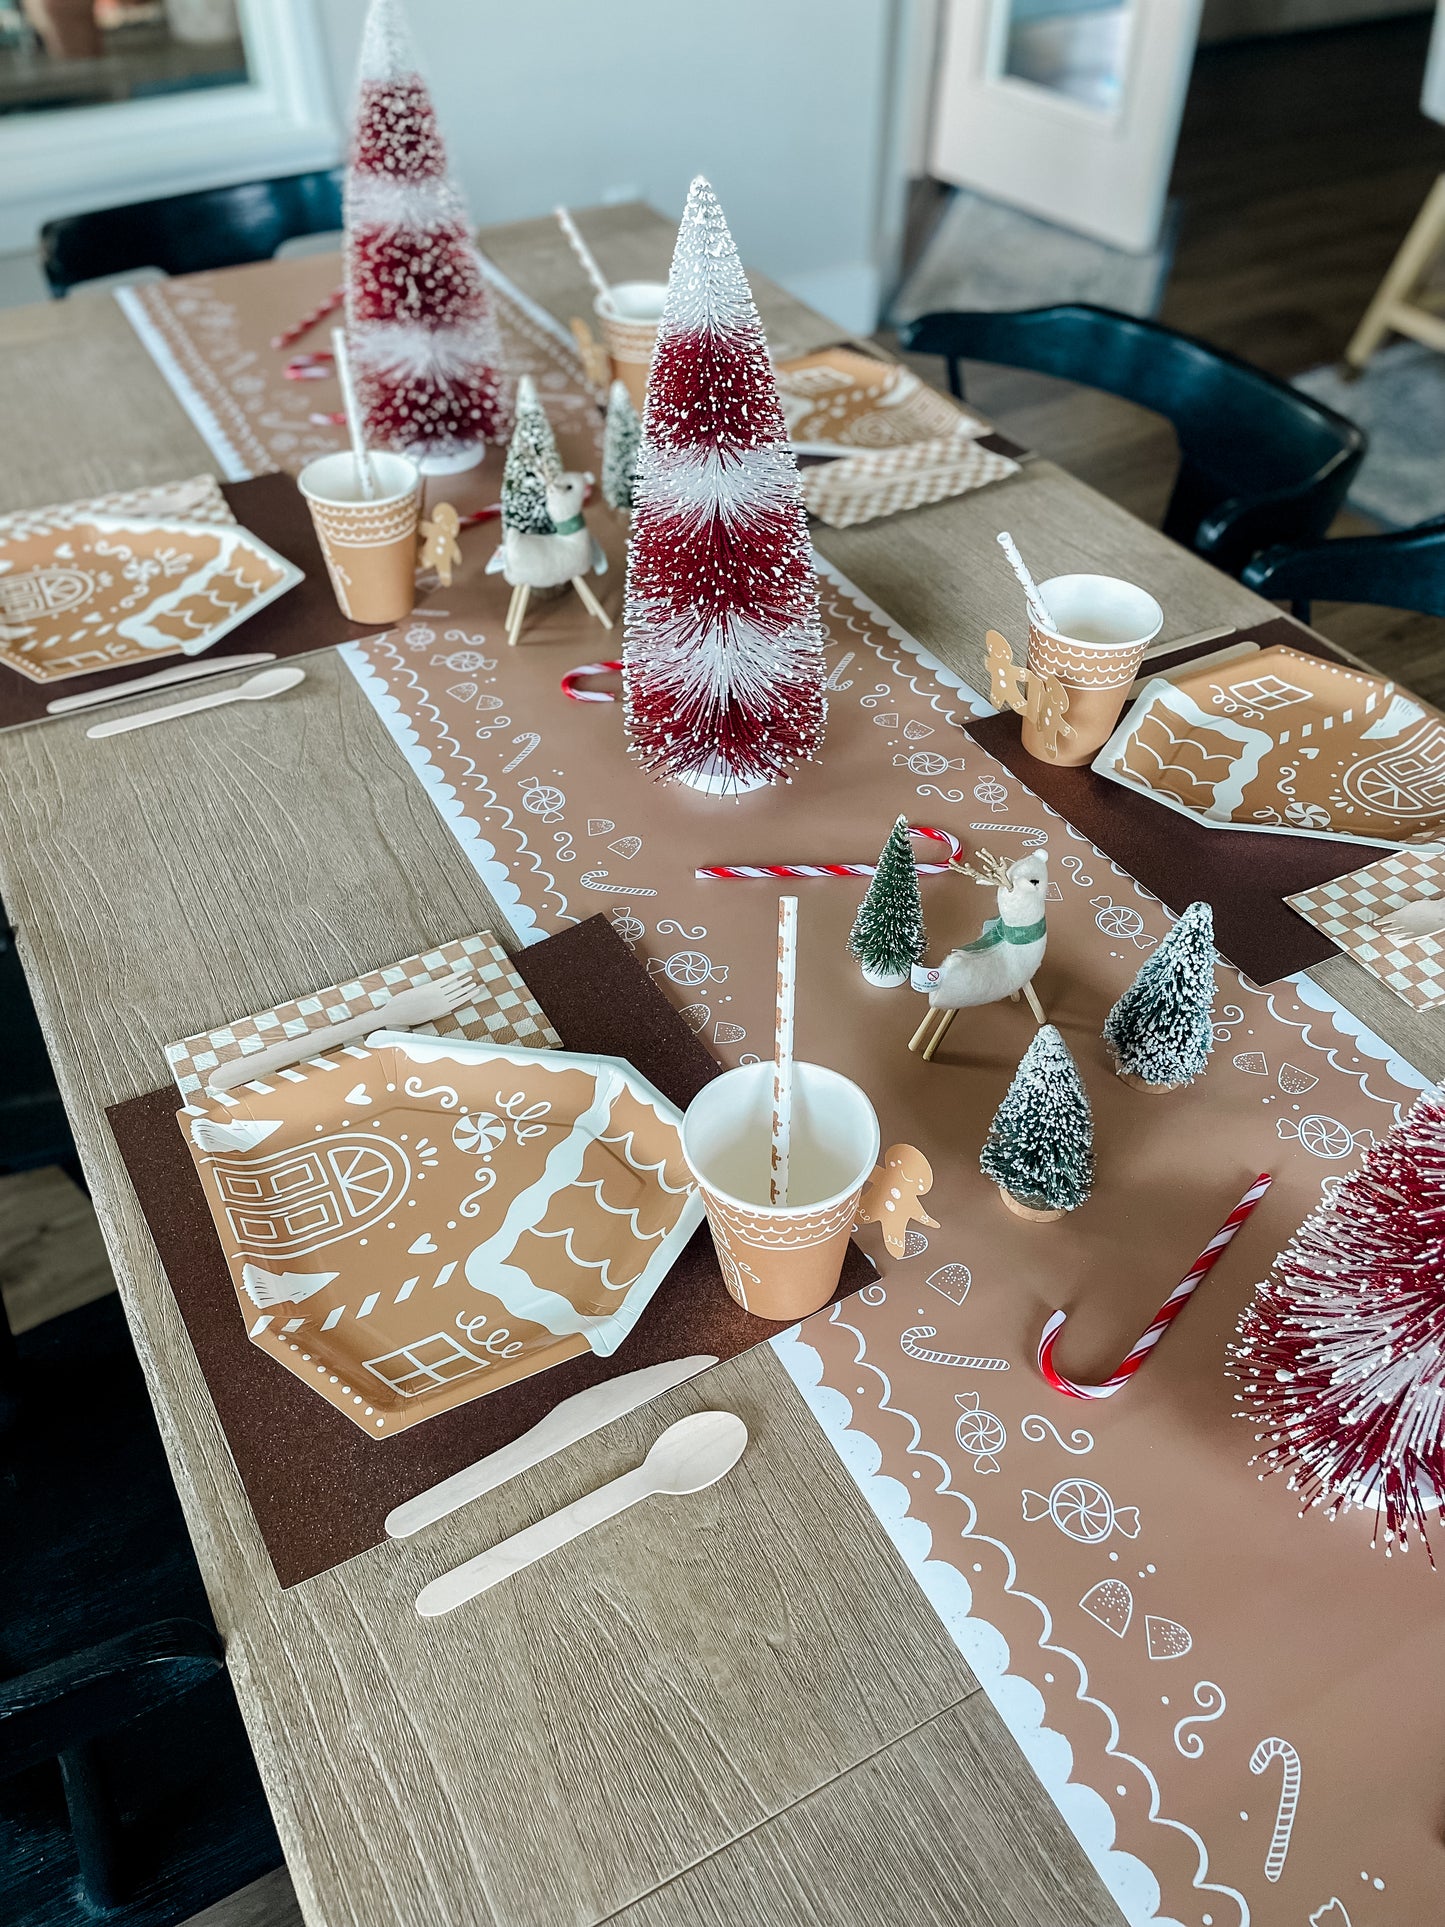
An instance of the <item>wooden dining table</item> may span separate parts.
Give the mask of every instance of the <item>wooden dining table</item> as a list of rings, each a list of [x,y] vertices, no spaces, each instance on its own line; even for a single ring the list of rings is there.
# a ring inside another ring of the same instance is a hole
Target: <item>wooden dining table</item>
[[[165,1043],[237,1015],[505,920],[335,651],[318,650],[297,698],[227,710],[223,759],[184,726],[89,742],[86,716],[49,720],[0,734],[0,881],[303,1915],[315,1927],[717,1927],[904,1927],[1101,1927],[1120,1918],[1114,1903],[772,1351],[760,1346],[531,1471],[435,1530],[460,1559],[629,1467],[667,1421],[710,1404],[740,1412],[753,1442],[733,1476],[704,1494],[638,1509],[447,1620],[418,1619],[412,1552],[390,1542],[287,1590],[277,1584],[184,1328],[105,1118],[105,1107],[166,1083]],[[816,546],[896,621],[976,686],[987,687],[982,638],[1015,613],[993,541],[1001,523],[1057,570],[1098,570],[1149,582],[1177,635],[1276,613],[1236,583],[1038,456],[994,488],[848,531],[815,530]],[[190,475],[211,465],[201,438],[111,297],[85,293],[59,304],[0,313],[5,509]],[[562,323],[589,308],[586,282],[550,219],[485,230],[481,245],[511,279]],[[1445,1019],[1413,1011],[1344,956],[1310,974],[1399,1053],[1431,1077],[1445,1074]],[[595,210],[587,229],[621,279],[665,276],[673,229],[637,205]],[[755,276],[769,340],[794,354],[839,341],[837,325]]]

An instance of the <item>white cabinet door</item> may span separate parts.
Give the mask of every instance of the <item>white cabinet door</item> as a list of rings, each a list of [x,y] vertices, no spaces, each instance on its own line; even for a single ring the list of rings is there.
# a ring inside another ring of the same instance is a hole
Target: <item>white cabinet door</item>
[[[1157,240],[1198,28],[1201,0],[946,0],[930,161],[935,175],[1127,250],[1143,253]]]

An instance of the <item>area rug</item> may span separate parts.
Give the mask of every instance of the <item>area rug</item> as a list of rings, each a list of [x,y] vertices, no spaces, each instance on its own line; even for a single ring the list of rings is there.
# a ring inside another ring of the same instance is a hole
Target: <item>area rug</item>
[[[1318,367],[1294,379],[1295,387],[1357,423],[1369,436],[1369,448],[1348,498],[1350,506],[1392,528],[1404,528],[1445,514],[1445,357],[1417,342],[1399,340],[1380,350],[1357,381],[1343,379],[1336,364]]]

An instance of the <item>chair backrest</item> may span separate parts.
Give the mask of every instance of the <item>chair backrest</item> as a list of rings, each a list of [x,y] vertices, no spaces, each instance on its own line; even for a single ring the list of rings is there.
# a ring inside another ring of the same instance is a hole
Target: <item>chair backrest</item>
[[[1247,565],[1242,580],[1270,599],[1287,600],[1308,619],[1308,605],[1315,600],[1374,604],[1445,617],[1445,516],[1400,532],[1336,540],[1304,548],[1283,546],[1267,550]]]
[[[143,267],[156,267],[168,274],[186,274],[268,259],[289,239],[339,228],[342,224],[342,169],[336,168],[272,180],[245,183],[59,218],[40,229],[41,260],[53,296],[62,297],[78,283]]]
[[[1324,534],[1364,453],[1365,437],[1355,423],[1232,355],[1154,322],[1083,303],[1012,313],[938,313],[924,316],[899,332],[907,348],[948,357],[952,379],[959,358],[1027,368],[1118,395],[1168,419],[1176,430],[1183,462],[1164,526],[1167,532],[1230,567],[1241,566],[1253,549],[1237,554],[1240,539],[1254,531],[1248,508],[1266,503],[1274,512],[1267,541]]]

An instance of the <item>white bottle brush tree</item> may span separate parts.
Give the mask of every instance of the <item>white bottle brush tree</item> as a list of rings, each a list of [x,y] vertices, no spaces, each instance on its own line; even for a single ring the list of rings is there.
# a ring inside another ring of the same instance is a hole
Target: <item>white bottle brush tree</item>
[[[1166,936],[1144,962],[1132,983],[1108,1014],[1103,1031],[1120,1075],[1156,1089],[1176,1088],[1191,1083],[1204,1072],[1214,1041],[1212,1016],[1215,993],[1215,956],[1212,912],[1208,902],[1196,901],[1189,905]]]
[[[551,534],[556,531],[546,504],[547,483],[556,481],[564,471],[552,429],[539,399],[532,378],[524,375],[518,383],[514,428],[508,446],[501,488],[502,527],[524,533]]]
[[[601,474],[601,490],[606,503],[616,511],[627,512],[633,507],[642,422],[625,385],[620,381],[614,381],[610,390],[605,422]]]
[[[1389,1552],[1424,1534],[1445,1501],[1445,1093],[1445,1084],[1421,1096],[1411,1111],[1301,1226],[1242,1316],[1229,1366],[1262,1449],[1254,1461],[1268,1472],[1283,1472],[1305,1509],[1322,1506],[1332,1518],[1354,1507],[1373,1512]]]
[[[1032,1215],[1055,1218],[1082,1205],[1091,1193],[1094,1170],[1092,1117],[1088,1098],[1073,1059],[1057,1028],[1049,1024],[1038,1029],[994,1118],[980,1157],[980,1169],[1010,1198]]]
[[[899,816],[884,846],[873,877],[855,918],[847,947],[860,964],[866,981],[878,987],[895,987],[907,981],[911,966],[923,960],[926,948],[926,935],[918,877],[907,818]]]

